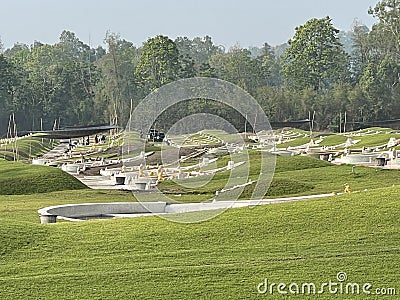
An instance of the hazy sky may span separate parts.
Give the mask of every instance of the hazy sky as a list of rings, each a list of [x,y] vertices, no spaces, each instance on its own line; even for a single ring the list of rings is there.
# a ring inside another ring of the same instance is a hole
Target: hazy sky
[[[75,32],[79,39],[92,46],[102,45],[107,30],[120,34],[122,38],[131,41],[136,45],[140,45],[148,38],[160,34],[167,35],[174,40],[178,35],[192,37],[210,35],[216,44],[228,47],[238,43],[243,47],[260,46],[265,42],[274,45],[282,44],[292,37],[296,26],[301,25],[311,18],[321,18],[329,15],[332,19],[335,27],[342,30],[350,30],[355,18],[369,27],[376,21],[367,12],[370,6],[374,7],[380,0],[226,0],[141,0],[109,0],[4,0],[0,7],[0,37],[7,49],[17,42],[32,44],[35,40],[52,44],[58,42],[61,31],[68,30]]]

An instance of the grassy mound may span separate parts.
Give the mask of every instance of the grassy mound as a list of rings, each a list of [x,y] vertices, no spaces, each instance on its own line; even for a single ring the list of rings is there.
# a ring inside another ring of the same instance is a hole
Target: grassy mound
[[[293,157],[281,156],[277,156],[274,176],[266,197],[265,198],[337,192],[343,192],[345,184],[349,184],[353,191],[361,191],[365,189],[370,189],[395,185],[400,181],[400,173],[396,170],[385,170],[358,166],[353,169],[351,165],[332,165],[331,163],[306,156],[297,156]],[[161,190],[175,200],[181,202],[198,202],[208,200],[214,198],[215,192],[225,188],[231,171],[218,173],[206,184],[198,187],[190,188],[189,185],[199,179],[184,179],[175,181],[167,181],[163,182],[158,186]],[[253,180],[257,180],[260,173],[260,162],[261,158],[260,153],[255,151],[250,153],[249,161],[251,162],[249,178]],[[248,199],[251,195],[255,184],[246,187],[241,195],[240,199]],[[220,166],[226,165],[230,156],[219,159]],[[246,168],[245,164],[238,168]],[[175,197],[176,193],[180,196]]]
[[[0,158],[10,160],[14,160],[15,157],[18,160],[26,160],[43,155],[44,154],[56,146],[58,142],[54,140],[46,139],[40,139],[27,137],[22,139],[18,140],[16,144],[5,144],[0,147]]]
[[[345,143],[347,139],[347,137],[343,135],[335,134],[331,134],[333,135],[324,135],[324,137],[323,141],[318,144],[321,146],[333,146]]]
[[[41,166],[30,165],[18,162],[11,162],[0,159],[0,194],[8,195],[15,194],[29,194],[50,192],[53,191],[81,189],[86,188],[82,183],[72,176],[56,168]]]
[[[304,145],[310,143],[311,140],[310,137],[298,137],[290,141],[279,144],[277,144],[278,149],[279,148],[296,147]]]
[[[309,156],[295,156],[291,157],[283,156],[276,156],[276,163],[275,172],[283,172],[299,170],[303,170],[317,168],[332,166],[332,164],[328,162],[313,158]]]
[[[372,191],[356,193],[325,199],[261,206],[253,208],[232,209],[207,222],[186,225],[169,222],[157,217],[151,217],[75,223],[64,222],[47,226],[20,221],[12,224],[13,231],[1,230],[3,240],[10,244],[1,258],[0,271],[1,299],[239,299],[282,299],[279,293],[259,295],[256,287],[267,278],[270,283],[303,283],[314,282],[318,288],[324,283],[330,281],[338,283],[336,276],[338,272],[345,272],[349,279],[345,282],[372,283],[373,291],[377,288],[397,287],[400,280],[400,234],[398,228],[398,217],[400,213],[400,202],[393,196],[400,192],[399,186]],[[14,201],[14,212],[18,215],[26,214],[24,201]],[[0,228],[6,228],[12,216],[0,211]],[[12,238],[20,233],[24,239],[29,239],[29,243],[11,244]],[[362,291],[360,295],[343,294],[344,299],[364,299],[375,296],[366,296]],[[326,287],[325,292],[318,295],[317,299],[333,299]],[[8,200],[8,196],[0,196],[0,204]],[[28,198],[26,196],[13,196],[15,200]],[[308,295],[298,295],[302,299],[315,297]],[[29,199],[30,205],[35,206],[37,200]],[[85,200],[77,198],[76,202]]]
[[[364,147],[370,147],[381,146],[387,144],[390,138],[393,137],[400,140],[400,136],[399,132],[389,128],[372,127],[367,129],[351,132],[347,132],[346,135],[342,134],[334,133],[314,133],[314,140],[318,140],[320,136],[324,137],[322,142],[319,143],[319,146],[333,146],[345,143],[349,135],[352,134],[351,137],[354,140],[359,140],[358,143],[350,147],[352,149],[358,149]],[[301,136],[287,142],[277,145],[278,148],[285,148],[291,146],[291,147],[304,145],[310,142],[310,138]]]
[[[267,192],[266,197],[282,197],[286,195],[290,195],[305,194],[305,193],[310,194],[315,187],[314,185],[285,178],[277,178],[272,180]],[[240,199],[250,199],[252,195],[254,187],[255,187],[255,183],[246,186],[240,196]]]
[[[351,147],[351,148],[370,147],[378,146],[382,146],[388,143],[390,138],[393,137],[397,139],[400,139],[400,134],[396,134],[392,133],[389,134],[383,133],[380,134],[363,136],[359,137],[354,137],[352,138],[357,140],[357,139],[361,140],[358,143]]]

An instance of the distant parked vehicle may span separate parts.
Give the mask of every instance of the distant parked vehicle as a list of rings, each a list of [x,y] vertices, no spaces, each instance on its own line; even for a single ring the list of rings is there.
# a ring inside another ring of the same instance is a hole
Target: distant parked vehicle
[[[159,131],[154,129],[151,129],[148,134],[147,136],[147,140],[149,141],[156,142],[161,142],[163,141],[165,137],[165,133]]]

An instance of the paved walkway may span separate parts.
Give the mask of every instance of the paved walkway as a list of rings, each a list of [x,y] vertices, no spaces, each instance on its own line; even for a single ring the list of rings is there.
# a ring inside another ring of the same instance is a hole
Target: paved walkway
[[[328,194],[324,194],[301,196],[292,197],[276,198],[272,199],[250,200],[224,201],[205,202],[197,203],[173,204],[168,205],[166,209],[166,213],[176,213],[191,212],[207,210],[224,209],[230,208],[249,207],[254,207],[260,205],[288,202],[319,198],[329,197],[334,196],[334,193],[330,193]]]
[[[69,144],[67,143],[61,143],[55,147],[51,150],[44,154],[42,157],[46,159],[56,159],[63,158],[66,153],[68,152],[69,148]]]

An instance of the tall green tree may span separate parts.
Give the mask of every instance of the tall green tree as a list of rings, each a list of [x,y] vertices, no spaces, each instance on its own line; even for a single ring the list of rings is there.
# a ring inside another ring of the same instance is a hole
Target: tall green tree
[[[370,33],[370,42],[375,46],[371,48],[370,61],[377,69],[376,71],[383,86],[387,86],[395,97],[400,96],[400,0],[383,0],[374,7],[369,10],[369,13],[380,21],[374,25]]]
[[[369,121],[397,118],[400,113],[400,13],[400,0],[383,0],[374,7],[369,9],[369,14],[376,18],[378,22],[374,24],[370,32],[363,35],[364,49],[362,58],[364,63],[361,68],[358,82],[358,86],[362,91],[369,109],[364,109],[364,113],[363,118]]]
[[[224,52],[223,47],[215,45],[212,40],[213,39],[209,36],[202,37],[204,38],[197,37],[190,39],[186,37],[177,37],[174,41],[177,47],[179,52],[183,57],[190,58],[193,62],[193,66],[196,76],[202,76],[211,77],[215,76],[214,71],[210,68],[209,61],[210,57],[216,54],[220,54]]]
[[[195,64],[193,59],[188,55],[180,55],[179,58],[179,68],[180,68],[178,76],[180,78],[190,78],[196,76]]]
[[[61,69],[61,65],[56,64],[59,59],[52,45],[47,45],[36,42],[33,46],[27,60],[24,65],[28,76],[29,87],[31,91],[31,97],[32,113],[37,120],[36,124],[42,123],[44,129],[50,129],[55,120],[57,120],[60,116],[61,108],[65,109],[65,107],[55,96],[60,86],[58,75]],[[42,118],[42,122],[38,121]]]
[[[272,47],[268,43],[264,43],[263,47],[260,49],[259,54],[256,58],[258,64],[260,69],[260,74],[261,78],[259,80],[262,85],[277,86],[281,86],[283,82],[283,77],[281,72],[280,59],[276,56]]]
[[[394,60],[399,61],[400,59],[400,0],[382,0],[373,8],[369,8],[369,13],[380,21],[373,26],[371,33],[371,38],[372,38],[377,50],[380,50],[375,54],[378,54],[381,58],[391,56]]]
[[[139,60],[140,52],[132,43],[123,39],[117,34],[108,32],[105,41],[108,47],[108,52],[103,56],[96,63],[101,73],[101,77],[100,81],[96,87],[95,96],[95,101],[96,107],[95,116],[100,120],[107,122],[111,119],[113,123],[124,126],[129,118],[131,101],[138,101],[139,97],[137,93],[134,72]]]
[[[174,42],[166,36],[159,35],[155,37],[148,39],[143,45],[141,52],[141,56],[135,71],[135,75],[143,96],[145,96],[150,92],[163,85],[173,81],[179,78],[180,65],[179,56],[179,52]]]
[[[13,108],[13,100],[14,86],[15,78],[13,70],[13,65],[9,62],[7,58],[0,54],[0,128],[4,133],[6,129],[6,125],[8,114]]]
[[[369,31],[368,27],[358,22],[354,22],[352,30],[352,45],[353,43],[351,54],[351,69],[353,77],[355,82],[357,82],[362,74],[362,73],[368,62],[368,58],[371,47],[368,38]]]
[[[25,104],[26,118],[32,120],[29,129],[39,129],[42,122],[44,130],[51,128],[55,120],[60,126],[73,125],[81,125],[92,123],[91,114],[93,110],[94,87],[96,86],[98,77],[95,66],[90,63],[88,52],[90,48],[77,39],[74,34],[68,34],[64,32],[68,38],[64,37],[59,43],[52,45],[46,45],[36,42],[31,49],[21,47],[12,51],[12,58],[23,76],[23,86],[20,90],[18,102]]]
[[[249,50],[241,48],[238,45],[233,47],[226,53],[221,53],[213,55],[210,59],[209,62],[212,68],[214,68],[218,77],[235,84],[251,93],[257,87],[261,85],[260,82],[262,72],[260,63],[259,65],[256,60],[251,58],[251,54]]]
[[[317,91],[332,87],[334,83],[346,80],[348,75],[348,58],[337,36],[339,31],[332,26],[332,20],[328,17],[320,19],[311,19],[301,26],[297,27],[294,37],[289,42],[289,47],[286,51],[283,57],[283,72],[288,83],[291,87],[303,89],[304,88],[311,88]]]

